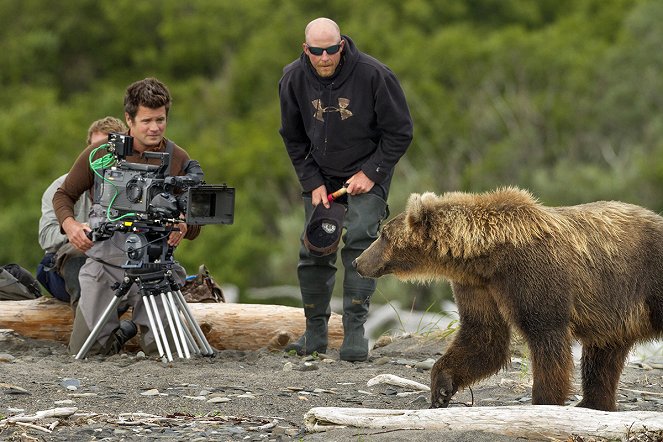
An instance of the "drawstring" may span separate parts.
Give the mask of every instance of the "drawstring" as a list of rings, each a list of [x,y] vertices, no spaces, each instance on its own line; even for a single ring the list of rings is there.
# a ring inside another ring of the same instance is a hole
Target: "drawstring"
[[[323,141],[324,144],[322,154],[324,156],[326,156],[327,138],[327,130],[328,122],[324,111],[331,101],[332,97],[333,82],[328,85],[329,86],[319,85],[323,88],[319,90],[319,105],[322,112],[324,140]],[[314,143],[316,138],[317,125],[314,120],[313,132],[309,150],[305,156],[305,160],[309,158],[312,154],[312,152],[318,148]],[[323,101],[324,89],[326,86],[328,89],[328,97],[327,106],[323,106]],[[315,109],[316,113],[319,109]]]
[[[328,125],[328,118],[324,116],[324,112],[323,114],[324,126],[324,141],[323,156],[326,156],[327,141],[327,137],[328,131],[327,133]],[[329,106],[332,102],[332,92],[333,86],[333,82],[327,86],[328,90],[328,97],[327,106],[325,106],[325,107]]]

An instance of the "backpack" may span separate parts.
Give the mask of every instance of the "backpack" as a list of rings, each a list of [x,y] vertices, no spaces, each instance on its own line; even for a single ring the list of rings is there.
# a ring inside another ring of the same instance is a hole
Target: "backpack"
[[[56,268],[56,253],[47,253],[37,267],[37,271],[36,275],[37,279],[53,297],[65,302],[70,302],[70,296],[66,289],[65,281]]]
[[[206,266],[204,264],[199,267],[198,274],[189,276],[187,276],[185,284],[181,289],[181,291],[187,303],[213,303],[226,302],[221,288],[214,280],[211,276]]]
[[[35,299],[41,296],[41,291],[38,282],[30,272],[17,264],[12,263],[0,266],[0,300],[18,300]]]

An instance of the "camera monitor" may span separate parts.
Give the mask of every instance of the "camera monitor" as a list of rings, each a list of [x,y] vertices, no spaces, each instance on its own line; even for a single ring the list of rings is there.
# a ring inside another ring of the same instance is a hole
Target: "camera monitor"
[[[224,185],[202,185],[195,187],[190,187],[187,191],[186,223],[190,225],[223,224],[232,224],[234,221],[234,211],[235,189]]]
[[[108,142],[110,150],[120,159],[123,159],[134,154],[133,147],[133,137],[120,133],[112,132],[108,134]]]

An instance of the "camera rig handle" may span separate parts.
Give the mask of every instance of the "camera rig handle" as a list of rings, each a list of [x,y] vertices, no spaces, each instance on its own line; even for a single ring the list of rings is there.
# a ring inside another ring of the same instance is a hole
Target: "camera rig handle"
[[[93,229],[85,232],[87,238],[94,242],[107,240],[111,237],[116,229],[112,226],[109,225],[112,223],[104,223],[94,228]]]
[[[134,220],[128,221],[104,222],[86,232],[86,236],[93,241],[101,241],[109,239],[116,232],[162,232],[169,233],[172,231],[180,231],[176,224],[184,221],[180,219],[168,219],[163,221],[173,225],[166,226],[162,221]]]
[[[153,158],[159,159],[161,161],[160,165],[156,167],[156,175],[162,177],[168,174],[170,167],[171,157],[171,153],[167,151],[165,152],[153,152],[147,151],[143,153],[143,157],[148,159]],[[133,166],[133,162],[131,167],[136,167]]]
[[[183,169],[185,175],[179,176],[167,176],[164,181],[165,184],[172,186],[176,189],[181,190],[200,185],[204,182],[204,174],[198,160],[188,160]]]

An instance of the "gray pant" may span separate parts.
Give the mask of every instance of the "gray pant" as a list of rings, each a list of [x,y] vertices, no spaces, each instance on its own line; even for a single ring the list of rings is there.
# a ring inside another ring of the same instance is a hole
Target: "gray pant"
[[[125,270],[104,264],[88,258],[79,273],[79,280],[81,292],[69,344],[69,350],[71,354],[77,354],[84,344],[92,329],[102,318],[104,312],[108,306],[115,298],[115,291],[111,288],[113,284],[123,281]],[[139,329],[141,347],[147,354],[156,352],[156,347],[153,334],[149,327],[149,320],[140,294],[137,285],[133,284],[118,307],[128,305],[132,307],[132,319]],[[122,248],[126,234],[115,233],[112,238],[105,241],[97,242],[89,252],[88,256],[102,259],[109,264],[118,265],[124,264],[128,258]],[[100,352],[104,353],[109,344],[109,338],[119,326],[120,320],[117,314],[112,314],[101,330],[96,342],[90,349],[90,353]],[[183,284],[186,274],[183,268],[176,264],[173,273],[178,284]],[[159,308],[160,315],[163,323],[167,327],[168,321],[163,308]]]
[[[66,291],[70,296],[70,305],[75,315],[80,297],[80,289],[79,276],[80,270],[86,261],[87,257],[83,255],[79,256],[73,256],[64,261],[61,268],[61,275],[64,279]]]
[[[376,280],[360,277],[352,265],[353,260],[359,256],[377,238],[380,224],[387,216],[387,208],[386,199],[388,189],[377,184],[370,192],[358,195],[348,195],[346,216],[344,222],[343,246],[341,250],[341,258],[344,269],[343,288],[344,297],[349,296],[362,298],[368,300],[372,295],[376,287]],[[331,296],[335,281],[337,252],[321,257],[311,256],[303,243],[303,233],[299,255],[298,274],[301,292],[303,297],[316,296]],[[307,222],[314,209],[310,196],[304,196],[305,215]]]

